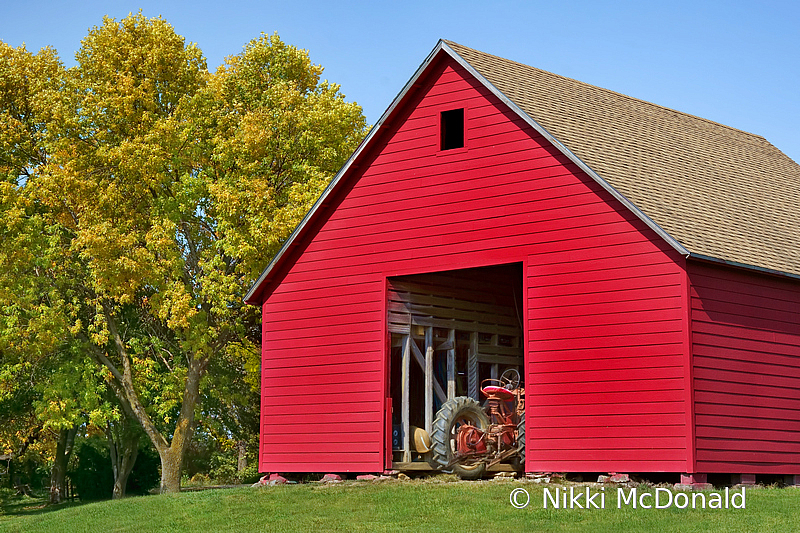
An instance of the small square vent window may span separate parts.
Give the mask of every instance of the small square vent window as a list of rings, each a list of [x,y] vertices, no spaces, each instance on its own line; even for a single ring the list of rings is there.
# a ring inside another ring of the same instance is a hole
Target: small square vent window
[[[449,150],[464,147],[464,108],[441,112],[440,123],[440,134],[441,150]]]

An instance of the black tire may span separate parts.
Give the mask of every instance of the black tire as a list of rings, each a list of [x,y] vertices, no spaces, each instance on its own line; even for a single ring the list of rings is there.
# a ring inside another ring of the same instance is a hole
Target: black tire
[[[464,423],[468,423],[480,429],[485,431],[489,424],[488,418],[478,402],[470,397],[461,396],[445,402],[437,413],[434,423],[431,437],[432,445],[432,461],[434,465],[445,471],[454,473],[462,479],[479,479],[485,473],[485,463],[481,461],[471,464],[453,464],[448,467],[454,455],[455,443],[455,437],[458,427]]]
[[[517,444],[516,442],[517,447],[521,447],[520,451],[515,457],[513,463],[516,468],[524,471],[525,463],[525,419],[523,413],[522,419],[518,422]]]

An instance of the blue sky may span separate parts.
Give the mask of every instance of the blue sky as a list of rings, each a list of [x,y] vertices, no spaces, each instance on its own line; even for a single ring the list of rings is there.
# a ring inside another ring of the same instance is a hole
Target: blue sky
[[[441,37],[471,47],[761,135],[800,163],[800,1],[683,1],[521,1],[447,2],[408,0],[401,2],[344,0],[334,1],[284,0],[107,1],[0,0],[0,39],[15,46],[25,43],[30,51],[51,44],[69,66],[89,27],[101,24],[103,14],[119,19],[140,9],[147,17],[162,16],[185,38],[201,47],[213,71],[227,55],[239,53],[246,42],[264,33],[277,32],[285,42],[309,50],[312,60],[325,67],[325,77],[341,86],[346,98],[362,105],[370,123],[374,123]]]

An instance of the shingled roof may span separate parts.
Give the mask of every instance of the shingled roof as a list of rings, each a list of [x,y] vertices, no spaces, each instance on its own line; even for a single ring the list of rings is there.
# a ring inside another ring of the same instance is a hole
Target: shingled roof
[[[595,179],[681,253],[699,259],[716,261],[800,278],[800,166],[760,136],[485,53],[448,41],[440,41],[345,165],[341,169],[244,298],[246,302],[256,304],[258,294],[286,253],[295,244],[346,174],[430,64],[440,54],[447,53]]]
[[[632,204],[693,256],[800,276],[800,166],[762,137],[485,53],[443,40],[441,45],[509,101],[548,133],[569,152]]]

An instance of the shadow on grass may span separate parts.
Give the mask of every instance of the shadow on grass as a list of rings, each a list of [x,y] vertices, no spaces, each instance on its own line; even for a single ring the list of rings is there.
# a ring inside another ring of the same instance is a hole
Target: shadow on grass
[[[48,501],[48,494],[41,495],[34,492],[34,496],[19,495],[12,491],[0,490],[0,517],[5,516],[19,516],[40,515],[66,508],[83,505],[84,502],[77,501],[51,505]]]

